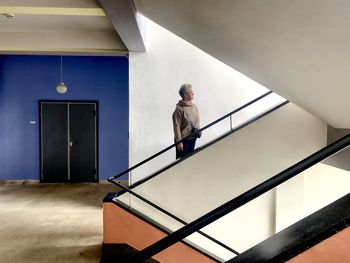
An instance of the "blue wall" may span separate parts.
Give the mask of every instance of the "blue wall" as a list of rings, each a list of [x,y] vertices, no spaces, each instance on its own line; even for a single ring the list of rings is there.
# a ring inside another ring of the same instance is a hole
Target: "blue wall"
[[[68,92],[63,95],[58,94],[55,88],[60,79],[60,56],[0,55],[0,171],[0,180],[39,180],[40,176],[39,129],[39,100],[97,100],[99,105],[99,179],[105,179],[123,170],[128,168],[128,59],[124,57],[93,57],[73,56],[63,57],[63,81],[68,87]],[[35,121],[35,124],[30,124],[30,121]]]

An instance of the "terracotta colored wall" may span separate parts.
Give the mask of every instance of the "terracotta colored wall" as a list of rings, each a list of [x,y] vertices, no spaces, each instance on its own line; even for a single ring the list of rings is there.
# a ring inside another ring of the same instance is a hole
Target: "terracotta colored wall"
[[[166,234],[149,224],[112,203],[103,203],[103,213],[104,229],[103,242],[115,244],[125,243],[133,247],[138,250],[140,250],[152,244],[165,236]],[[180,242],[179,242],[153,257],[163,263],[210,263],[216,262],[188,246]]]
[[[334,263],[345,263],[350,262],[350,226],[342,231],[336,234],[316,245],[312,247],[308,250],[300,254],[287,262],[290,263]]]

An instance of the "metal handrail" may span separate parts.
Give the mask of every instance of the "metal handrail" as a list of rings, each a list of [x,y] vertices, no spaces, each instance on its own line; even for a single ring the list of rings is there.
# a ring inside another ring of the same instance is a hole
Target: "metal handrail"
[[[131,190],[133,187],[127,187],[117,181],[111,180],[110,182],[116,185],[122,189],[118,194],[123,194],[127,192],[132,195],[139,199],[168,216],[181,223],[187,225],[188,223],[173,214],[153,203],[147,199],[142,196]],[[231,134],[245,127],[259,119],[267,115],[285,105],[289,102],[285,101],[261,114],[255,118],[251,119],[232,130],[228,133],[215,140],[214,142],[209,143],[198,150],[201,150],[209,146],[216,141],[227,136],[229,134]],[[200,234],[212,241],[223,247],[234,254],[239,255],[239,252],[219,241],[215,239],[201,231],[196,231]],[[167,166],[156,173],[140,181],[132,186],[137,186],[152,178],[160,173],[173,166],[177,164],[177,163],[182,160],[178,160],[178,161]]]
[[[108,178],[108,181],[112,182],[112,181],[117,179],[124,175],[125,174],[130,172],[136,168],[146,163],[164,153],[171,149],[185,140],[191,137],[191,135],[189,135],[181,140],[176,142],[153,155],[147,158],[133,166],[122,172],[114,176]],[[225,119],[242,110],[247,107],[272,93],[272,91],[269,91],[249,102],[243,105],[227,114],[218,119],[203,127],[199,129],[200,132],[205,130],[219,122]]]
[[[242,194],[229,201],[213,210],[167,236],[144,249],[132,256],[120,261],[120,263],[137,263],[147,259],[155,255],[202,228],[210,224],[229,213],[244,205],[254,199],[290,179],[307,169],[339,151],[349,146],[350,144],[350,133],[340,139],[316,152],[308,157],[281,172],[269,179]]]
[[[116,185],[122,189],[122,193],[128,192],[156,209],[186,226],[188,223],[176,216],[164,209],[155,204],[138,194],[131,190],[132,186],[126,187],[115,180],[124,174],[129,172],[147,162],[151,160],[172,148],[176,145],[180,143],[190,137],[190,135],[185,138],[177,142],[157,153],[148,158],[143,161],[124,171],[115,176],[109,178],[108,181]],[[238,112],[254,103],[271,94],[273,91],[269,91],[249,102],[234,110],[200,129],[202,131],[220,122],[228,117],[232,117],[232,115]],[[197,231],[198,233],[219,245],[231,252],[237,255],[240,254],[235,250],[221,242],[217,240],[205,233],[201,231]],[[250,120],[243,124],[233,130],[231,124],[231,133],[242,128],[274,110],[282,106],[289,101],[285,101],[287,102],[282,103],[278,106],[260,115],[252,120]],[[142,184],[145,180],[141,180],[143,181],[136,185]]]
[[[175,161],[159,170],[147,177],[145,177],[139,180],[133,184],[128,187],[130,188],[134,188],[142,184],[158,175],[162,173],[166,170],[176,165],[192,155],[210,146],[220,140],[225,138],[227,136],[242,129],[247,126],[261,118],[262,118],[268,115],[272,112],[289,103],[289,101],[284,101],[276,106],[247,121],[243,123],[226,133],[212,141],[207,143],[207,144],[201,146],[191,153],[182,158]]]
[[[111,182],[129,193],[133,195],[144,202],[163,213],[177,221],[184,225],[187,225],[188,223],[171,213],[157,205],[140,195],[118,182],[115,181]],[[235,254],[235,255],[239,255],[240,253],[218,240],[199,230],[199,231],[196,232],[207,238],[222,247]]]

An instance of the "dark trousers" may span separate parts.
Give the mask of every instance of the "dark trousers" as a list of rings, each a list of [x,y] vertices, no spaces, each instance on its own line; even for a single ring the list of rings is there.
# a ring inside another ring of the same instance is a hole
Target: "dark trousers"
[[[188,154],[192,152],[194,150],[196,142],[196,138],[194,138],[192,139],[185,140],[181,143],[183,143],[183,151],[178,151],[177,147],[176,149],[176,159],[183,157]]]

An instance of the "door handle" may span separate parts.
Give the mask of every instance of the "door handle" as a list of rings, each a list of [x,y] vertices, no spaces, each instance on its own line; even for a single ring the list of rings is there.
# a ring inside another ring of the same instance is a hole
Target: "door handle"
[[[69,142],[69,146],[72,147],[74,143],[75,144],[77,142],[72,140]]]

